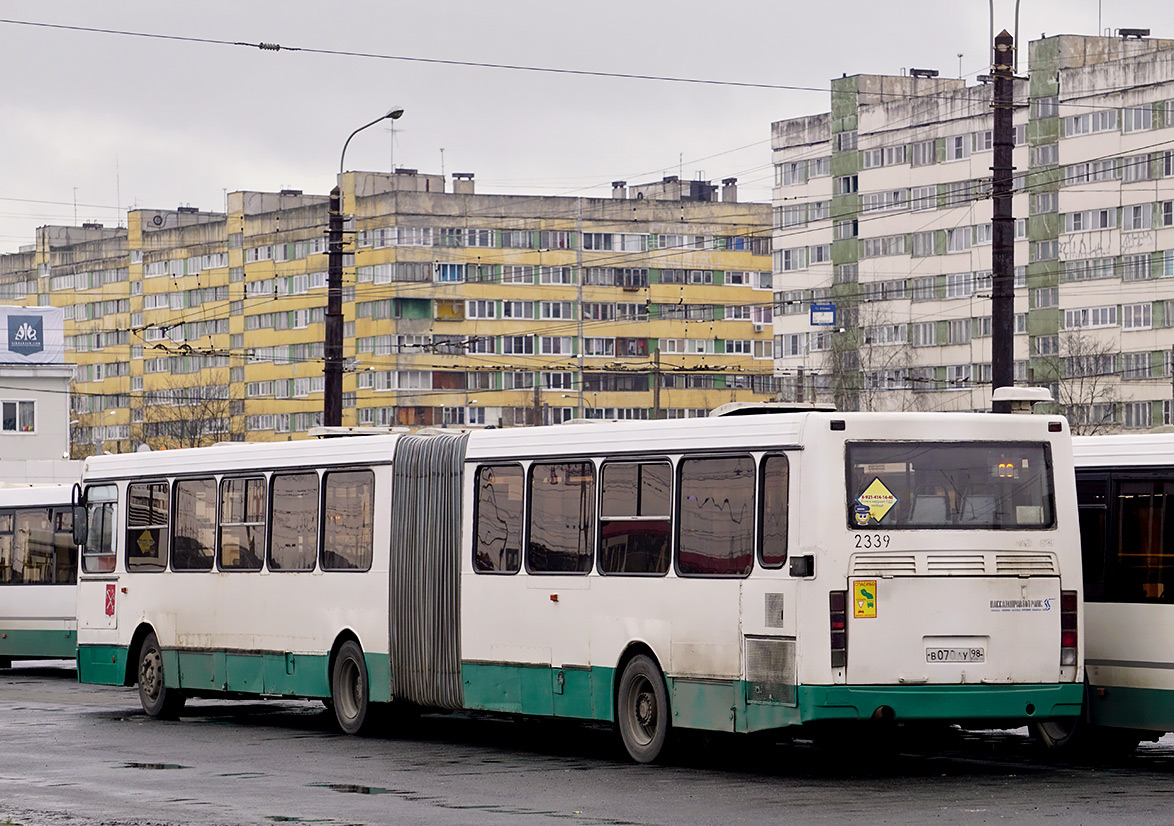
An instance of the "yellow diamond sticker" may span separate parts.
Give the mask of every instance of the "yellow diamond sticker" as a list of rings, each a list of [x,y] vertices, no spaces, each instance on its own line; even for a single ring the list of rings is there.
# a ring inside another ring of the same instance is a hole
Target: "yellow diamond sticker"
[[[154,551],[155,543],[150,531],[143,531],[138,539],[137,544],[143,556],[154,556]]]
[[[874,477],[873,481],[869,484],[863,493],[858,497],[857,502],[868,509],[868,516],[878,524],[898,501],[897,497],[884,485],[878,477]]]

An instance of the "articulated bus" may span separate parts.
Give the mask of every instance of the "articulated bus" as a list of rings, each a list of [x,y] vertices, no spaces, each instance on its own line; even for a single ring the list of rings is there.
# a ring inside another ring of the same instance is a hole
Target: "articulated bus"
[[[632,759],[656,760],[671,728],[749,732],[868,719],[1009,722],[1056,719],[1079,714],[1083,689],[1079,552],[1070,440],[1062,418],[1021,416],[805,412],[665,421],[597,422],[455,434],[373,435],[279,444],[249,444],[89,458],[83,476],[78,668],[81,682],[137,686],[144,709],[153,716],[175,717],[189,695],[257,694],[324,699],[348,734],[363,730],[372,704],[397,701],[423,706],[614,722]]]
[[[1174,729],[1174,433],[1078,437],[1073,440],[1081,531],[1086,609],[1086,708],[1083,717],[1069,721],[1053,721],[1037,727],[1042,740],[1054,747],[1085,745],[1129,751],[1141,740],[1153,740]]]
[[[62,485],[39,485],[26,487],[0,488],[0,667],[9,668],[14,660],[45,659],[74,659],[76,652],[76,608],[77,548],[72,539],[71,487]]]

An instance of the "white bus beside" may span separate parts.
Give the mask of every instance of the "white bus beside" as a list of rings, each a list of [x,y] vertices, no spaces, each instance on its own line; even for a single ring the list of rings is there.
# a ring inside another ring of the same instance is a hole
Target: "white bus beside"
[[[435,708],[486,710],[616,722],[631,757],[644,762],[658,757],[670,727],[742,732],[860,719],[1015,722],[1071,717],[1079,712],[1082,696],[1080,571],[1069,437],[1061,418],[952,414],[777,413],[726,418],[574,424],[451,435],[386,435],[279,444],[253,444],[90,458],[84,471],[85,538],[79,588],[79,680],[138,687],[145,710],[156,716],[176,715],[187,695],[225,692],[329,699],[344,732],[362,729],[371,703],[398,700]]]
[[[0,667],[9,668],[14,660],[47,659],[73,659],[76,654],[76,610],[77,546],[72,543],[71,487],[63,485],[38,485],[25,487],[0,488]]]
[[[1083,744],[1096,748],[1131,749],[1142,739],[1154,740],[1166,732],[1174,731],[1174,433],[1077,437],[1073,439],[1080,518],[1086,607],[1086,709],[1081,719],[1048,723],[1037,727],[1045,742],[1056,747]]]

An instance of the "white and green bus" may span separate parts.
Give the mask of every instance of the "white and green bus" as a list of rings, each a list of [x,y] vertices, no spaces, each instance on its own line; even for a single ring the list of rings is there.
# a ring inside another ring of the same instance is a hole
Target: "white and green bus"
[[[1155,740],[1164,733],[1174,731],[1174,433],[1076,437],[1073,441],[1081,530],[1086,608],[1086,708],[1082,717],[1068,721],[1054,721],[1036,727],[1046,744],[1056,747],[1084,745],[1096,749],[1131,750],[1141,740]]]
[[[76,610],[77,548],[72,539],[71,487],[63,485],[37,485],[22,487],[0,488],[0,668],[9,668],[14,660],[74,659],[76,652]]]
[[[1079,549],[1069,435],[1060,418],[958,414],[888,414],[805,412],[666,421],[597,422],[455,434],[373,435],[279,444],[250,444],[90,458],[83,474],[78,670],[82,682],[138,686],[143,706],[153,716],[175,716],[188,696],[229,693],[323,698],[346,733],[362,730],[374,702],[615,722],[633,759],[655,760],[671,727],[746,733],[861,719],[1009,722],[1065,718],[1079,713],[1083,688]]]

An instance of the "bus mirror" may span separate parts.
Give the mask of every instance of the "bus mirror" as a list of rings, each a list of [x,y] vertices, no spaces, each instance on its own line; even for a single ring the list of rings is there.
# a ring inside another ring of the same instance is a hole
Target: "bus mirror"
[[[73,509],[72,527],[73,541],[75,545],[82,546],[86,544],[88,537],[88,516],[87,509],[83,506],[74,504]]]

